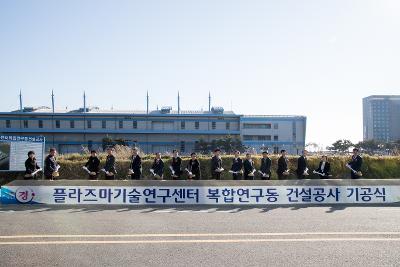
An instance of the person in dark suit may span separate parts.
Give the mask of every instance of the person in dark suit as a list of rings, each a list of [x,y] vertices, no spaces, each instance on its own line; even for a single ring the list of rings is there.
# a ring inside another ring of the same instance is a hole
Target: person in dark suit
[[[60,167],[57,162],[56,159],[57,152],[55,148],[50,148],[49,153],[49,154],[45,159],[44,166],[45,164],[44,171],[44,175],[46,179],[52,180],[56,179],[59,175],[58,171],[60,168]]]
[[[242,174],[241,174],[243,166],[243,162],[241,158],[240,157],[240,153],[239,151],[235,151],[234,158],[232,162],[232,166],[231,169],[233,180],[241,180]]]
[[[307,170],[308,172],[307,158],[307,154],[308,154],[307,150],[304,150],[302,155],[298,158],[298,164],[296,172],[297,174],[298,179],[305,179],[308,175]]]
[[[141,158],[138,153],[138,150],[135,146],[132,150],[132,154],[130,166],[130,176],[132,180],[139,180],[141,179],[142,169],[142,165]]]
[[[199,180],[201,179],[200,164],[199,159],[198,161],[196,153],[191,153],[191,158],[189,161],[187,167],[188,172],[189,170],[188,179],[190,180],[192,179]]]
[[[179,180],[182,173],[181,167],[182,161],[183,160],[179,157],[178,152],[177,150],[173,150],[173,155],[171,164],[171,168],[173,171],[172,178],[175,180]]]
[[[155,158],[153,164],[151,168],[152,171],[153,169],[154,177],[156,180],[157,178],[163,180],[164,164],[163,160],[161,159],[161,155],[158,151],[156,154],[155,152]]]
[[[329,162],[328,161],[328,157],[325,155],[323,155],[319,164],[319,168],[315,171],[322,174],[319,174],[320,179],[321,178],[328,178],[330,175],[331,167]]]
[[[254,180],[254,170],[255,172],[254,163],[253,161],[250,153],[247,153],[246,156],[246,158],[243,163],[244,171],[244,179],[247,180]]]
[[[34,179],[38,178],[37,177],[37,173],[36,171],[41,169],[37,163],[34,151],[29,151],[28,154],[28,158],[25,162],[25,167],[26,169],[24,177],[25,180]],[[33,174],[34,173],[36,174]]]
[[[281,180],[285,179],[285,178],[288,174],[288,160],[286,154],[287,153],[286,150],[281,150],[281,155],[279,159],[278,160],[278,167],[277,171],[278,179]]]
[[[359,150],[358,148],[354,148],[353,151],[353,155],[351,161],[347,164],[352,168],[351,173],[351,178],[354,179],[358,179],[362,177],[361,169],[363,161],[361,156],[359,154]]]
[[[220,155],[221,151],[221,150],[217,148],[217,149],[214,150],[214,155],[211,160],[211,169],[212,179],[219,180],[220,180],[221,172],[223,171],[222,164],[222,160]]]
[[[261,178],[263,180],[269,180],[271,177],[271,167],[272,163],[271,159],[270,159],[267,151],[263,151],[262,154],[261,165],[260,170],[263,174]]]
[[[97,156],[97,154],[95,150],[91,150],[91,155],[88,160],[85,166],[90,173],[89,174],[89,179],[92,180],[97,180],[100,169],[99,164],[100,166],[100,161]]]
[[[116,169],[116,160],[114,154],[113,156],[114,149],[110,147],[111,148],[107,148],[107,155],[105,165],[103,168],[103,169],[105,172],[105,179],[108,180],[113,180],[115,179]]]

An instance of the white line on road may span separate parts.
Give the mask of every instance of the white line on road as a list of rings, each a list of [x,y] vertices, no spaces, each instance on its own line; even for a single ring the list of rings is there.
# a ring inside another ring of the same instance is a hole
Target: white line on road
[[[240,243],[283,242],[344,242],[348,241],[365,242],[399,242],[400,238],[316,238],[312,239],[308,238],[301,239],[241,239],[209,240],[142,240],[102,240],[96,241],[90,240],[70,241],[26,241],[4,242],[0,242],[0,245],[65,245],[88,244],[156,244],[179,243]]]
[[[177,233],[155,234],[74,234],[68,235],[60,234],[38,235],[16,235],[0,236],[0,239],[10,239],[33,238],[98,238],[113,238],[136,237],[216,237],[239,236],[303,236],[330,235],[346,236],[357,235],[369,236],[376,235],[400,235],[400,232],[297,232],[299,233],[291,232],[282,233],[276,232],[277,233],[272,232],[268,233]]]

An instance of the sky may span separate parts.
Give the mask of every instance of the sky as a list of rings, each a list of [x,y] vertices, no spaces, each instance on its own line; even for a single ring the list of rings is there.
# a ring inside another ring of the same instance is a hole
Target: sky
[[[304,0],[241,0],[170,0],[114,1],[92,0],[44,1],[38,0],[0,0],[0,111],[16,110],[19,106],[18,93],[22,90],[24,106],[51,106],[51,90],[54,89],[56,108],[82,108],[82,93],[86,92],[88,105],[103,108],[146,110],[146,92],[150,91],[150,109],[163,106],[177,106],[177,91],[181,92],[181,110],[208,109],[208,91],[212,92],[212,106],[221,106],[238,114],[279,115],[307,115],[307,143],[312,142],[326,146],[339,139],[349,139],[355,142],[362,140],[362,98],[374,94],[400,94],[400,1],[394,0],[338,0],[334,1]]]

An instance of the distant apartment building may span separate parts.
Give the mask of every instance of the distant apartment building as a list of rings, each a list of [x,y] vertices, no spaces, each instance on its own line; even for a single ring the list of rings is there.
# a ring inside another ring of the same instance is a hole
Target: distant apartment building
[[[373,95],[363,98],[363,140],[370,140],[383,141],[387,142],[400,140],[400,95]]]

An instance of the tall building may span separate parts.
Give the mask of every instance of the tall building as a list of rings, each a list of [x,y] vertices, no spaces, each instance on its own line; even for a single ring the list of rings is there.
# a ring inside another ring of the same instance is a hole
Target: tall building
[[[174,110],[170,107],[164,107],[153,111],[149,110],[149,99],[147,95],[147,109],[142,111],[102,110],[96,107],[86,107],[86,98],[84,94],[84,107],[76,110],[58,110],[54,108],[54,95],[52,95],[52,107],[42,107],[34,108],[22,106],[22,100],[20,96],[20,110],[8,112],[0,112],[0,133],[12,135],[43,135],[46,139],[46,147],[55,147],[62,153],[80,152],[84,146],[93,149],[101,149],[104,137],[108,137],[114,140],[119,139],[124,140],[130,145],[135,145],[141,148],[145,153],[166,152],[176,148],[186,155],[195,150],[197,142],[202,139],[208,142],[223,138],[228,135],[241,139],[243,144],[257,151],[267,148],[272,153],[285,149],[292,154],[299,154],[305,148],[306,122],[306,116],[280,116],[268,115],[254,116],[238,115],[231,111],[225,111],[222,107],[211,107],[211,99],[209,95],[209,107],[207,111],[185,111],[180,109],[180,103],[178,95],[178,109]]]
[[[400,140],[400,95],[373,95],[363,99],[363,136],[364,140],[370,140],[383,141],[387,142]]]

